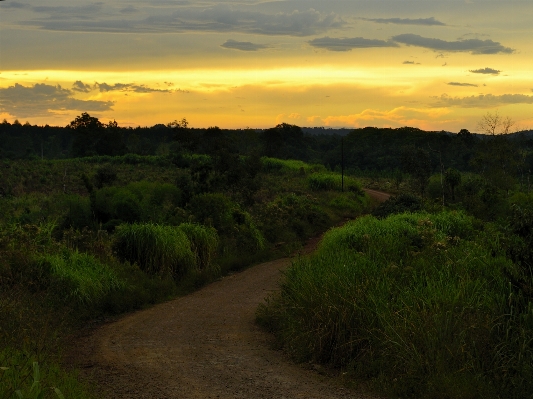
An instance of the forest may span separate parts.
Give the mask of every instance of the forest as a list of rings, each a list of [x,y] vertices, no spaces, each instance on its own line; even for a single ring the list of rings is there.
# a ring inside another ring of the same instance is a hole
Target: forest
[[[257,323],[276,337],[277,346],[298,362],[316,362],[338,370],[386,397],[479,398],[533,398],[533,131],[511,132],[512,120],[488,112],[479,123],[480,132],[428,132],[413,127],[334,130],[301,127],[283,123],[268,129],[192,128],[185,118],[151,127],[125,128],[82,112],[66,128],[2,122],[0,130],[0,398],[95,398],[95,391],[64,363],[63,354],[82,327],[184,295],[225,276],[266,260],[280,258],[299,250],[309,238],[325,233],[315,253],[295,258],[280,287],[257,311]],[[393,195],[380,205],[365,193],[367,187]]]

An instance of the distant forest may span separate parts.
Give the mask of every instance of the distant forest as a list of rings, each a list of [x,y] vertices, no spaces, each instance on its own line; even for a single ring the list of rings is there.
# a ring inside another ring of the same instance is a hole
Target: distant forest
[[[121,127],[115,122],[103,123],[85,112],[65,127],[56,127],[4,122],[0,124],[0,159],[58,159],[95,156],[116,156],[128,154],[165,156],[172,158],[184,153],[201,153],[213,155],[226,151],[233,154],[266,156],[284,159],[296,159],[311,163],[321,163],[334,170],[340,168],[342,163],[348,172],[369,172],[373,171],[390,172],[407,168],[406,164],[416,159],[426,158],[433,173],[445,168],[453,168],[463,172],[474,172],[483,173],[484,170],[498,168],[517,177],[529,176],[533,168],[533,130],[504,135],[486,135],[470,133],[466,128],[457,133],[425,131],[413,127],[387,128],[370,127],[355,129],[306,128],[284,123],[268,129],[249,129],[191,128],[185,119],[149,127]]]

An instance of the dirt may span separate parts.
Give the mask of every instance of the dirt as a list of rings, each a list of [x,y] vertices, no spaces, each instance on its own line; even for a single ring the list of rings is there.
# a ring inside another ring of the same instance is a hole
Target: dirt
[[[189,295],[125,316],[117,321],[102,326],[75,340],[69,355],[70,362],[81,370],[81,378],[96,384],[102,398],[166,398],[189,399],[211,398],[238,399],[303,398],[307,399],[372,398],[377,397],[344,387],[324,369],[319,366],[293,364],[281,351],[273,349],[271,335],[260,330],[254,322],[256,309],[272,291],[278,289],[281,271],[290,265],[291,258],[284,258],[251,267],[237,274],[228,276]],[[316,247],[318,239],[312,239],[301,253],[308,253]]]

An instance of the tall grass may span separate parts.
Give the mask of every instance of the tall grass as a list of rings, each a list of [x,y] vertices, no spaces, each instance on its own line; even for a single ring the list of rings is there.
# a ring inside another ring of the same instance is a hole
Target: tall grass
[[[39,267],[52,277],[62,287],[56,292],[68,301],[73,301],[80,304],[94,304],[99,302],[109,292],[123,288],[124,282],[120,280],[112,269],[100,262],[92,255],[66,249],[64,249],[61,254],[47,254],[40,256],[37,260]]]
[[[461,398],[504,397],[530,397],[533,390],[533,357],[531,339],[533,335],[533,316],[531,303],[526,313],[514,314],[510,302],[512,291],[502,271],[511,264],[508,260],[479,241],[472,241],[473,233],[472,220],[463,214],[450,212],[437,215],[419,214],[396,215],[384,220],[365,217],[327,233],[314,256],[297,261],[286,273],[281,292],[259,310],[257,319],[276,332],[283,346],[297,359],[318,361],[342,367],[360,377],[369,378],[390,394],[402,397]]]
[[[195,258],[191,249],[190,241],[182,230],[171,226],[166,226],[149,223],[142,224],[124,224],[117,227],[115,234],[116,237],[115,248],[119,257],[132,263],[137,263],[140,268],[144,271],[151,274],[171,274],[177,277],[185,275],[187,272],[196,269]]]
[[[314,191],[341,191],[342,187],[342,177],[340,174],[323,172],[321,173],[314,173],[310,175],[307,179],[308,179],[309,188]],[[361,186],[359,182],[354,178],[349,176],[344,176],[344,189],[347,191],[351,191],[361,193]]]
[[[86,386],[78,381],[75,373],[62,370],[60,366],[56,363],[39,363],[21,351],[15,351],[8,348],[2,348],[0,351],[0,399],[10,399],[14,398],[33,399],[65,399],[88,399],[93,397],[89,392]]]
[[[315,164],[308,164],[302,161],[296,160],[284,160],[275,158],[263,157],[262,156],[261,161],[262,167],[264,172],[270,173],[293,174],[306,174],[314,172],[320,172],[325,171],[325,167],[323,165]]]
[[[196,259],[196,266],[202,271],[214,273],[220,272],[219,268],[215,263],[215,259],[219,245],[219,241],[217,232],[214,228],[191,223],[182,223],[178,228],[185,233],[190,242],[191,249]]]

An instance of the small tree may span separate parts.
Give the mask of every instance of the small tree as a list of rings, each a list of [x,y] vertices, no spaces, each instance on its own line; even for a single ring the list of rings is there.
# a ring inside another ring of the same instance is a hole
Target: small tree
[[[497,134],[509,134],[515,122],[508,116],[504,117],[499,115],[498,110],[493,113],[489,112],[482,116],[482,117],[478,124],[478,128],[484,133],[493,136]]]
[[[449,188],[451,192],[452,200],[453,201],[455,201],[455,189],[461,182],[461,173],[457,170],[453,168],[448,168],[446,172],[445,171],[444,179],[445,183]]]

